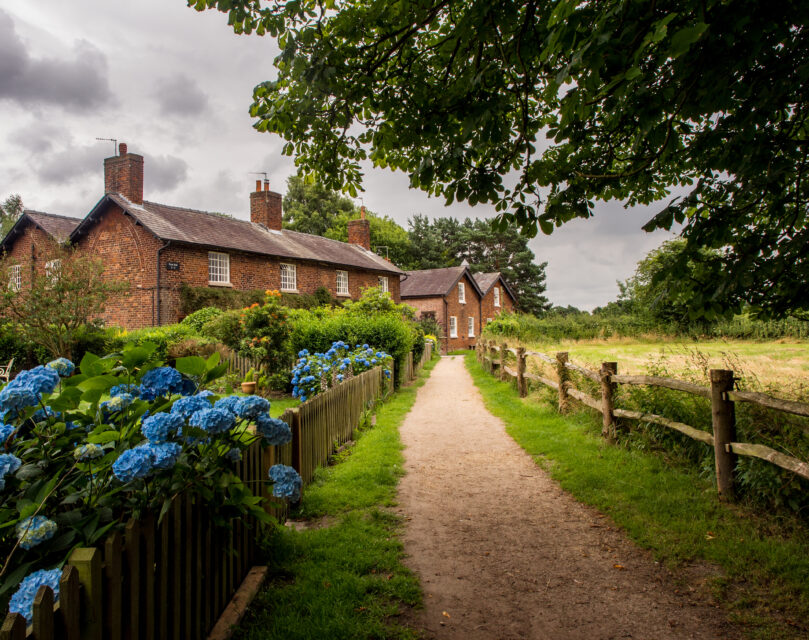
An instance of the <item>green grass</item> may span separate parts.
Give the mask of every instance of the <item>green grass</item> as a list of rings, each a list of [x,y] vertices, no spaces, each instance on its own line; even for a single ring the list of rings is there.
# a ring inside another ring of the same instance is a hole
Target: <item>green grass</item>
[[[294,517],[325,517],[324,527],[300,531],[282,527],[275,532],[270,544],[272,576],[269,586],[257,596],[235,637],[239,639],[310,639],[417,638],[416,632],[397,623],[397,616],[403,607],[419,605],[421,593],[417,578],[402,564],[403,548],[398,538],[401,520],[385,508],[394,504],[403,462],[398,428],[415,401],[416,393],[438,360],[427,363],[415,385],[399,389],[376,413],[376,425],[361,432],[355,445],[344,454],[338,464],[318,470],[313,483],[305,488],[302,503]]]
[[[271,399],[271,405],[270,412],[272,417],[280,417],[286,409],[298,406],[300,403],[297,398],[289,397],[281,397],[283,398]]]
[[[501,382],[490,376],[470,353],[465,360],[489,410],[506,423],[508,433],[573,496],[609,515],[637,543],[673,569],[692,563],[704,564],[708,573],[718,574],[709,581],[716,598],[722,603],[731,619],[745,624],[751,638],[796,638],[809,630],[805,621],[809,618],[809,534],[799,521],[767,516],[745,508],[719,503],[712,483],[687,467],[672,467],[654,453],[625,449],[607,444],[599,436],[601,424],[585,413],[563,416],[536,398],[520,399],[512,384]]]
[[[451,356],[460,355],[466,355],[472,352],[472,350],[468,349],[456,349],[456,350],[449,351],[447,355]]]

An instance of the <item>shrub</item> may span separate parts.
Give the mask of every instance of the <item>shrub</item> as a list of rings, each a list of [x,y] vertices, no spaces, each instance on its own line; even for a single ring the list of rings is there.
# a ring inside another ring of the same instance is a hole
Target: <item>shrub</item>
[[[191,327],[194,331],[199,332],[205,324],[222,314],[222,310],[216,307],[203,307],[185,317],[181,322],[182,325]]]
[[[207,358],[217,351],[217,344],[215,341],[200,337],[190,337],[169,345],[167,351],[168,359],[172,361],[182,357],[197,356]]]
[[[241,321],[241,311],[237,310],[228,310],[204,324],[200,331],[203,336],[215,339],[233,350],[237,350],[244,335],[243,327]]]
[[[171,347],[187,339],[197,337],[196,332],[189,326],[181,324],[175,324],[157,327],[153,327],[120,333],[110,344],[113,350],[119,351],[127,344],[138,346],[147,343],[156,345],[154,356],[156,360],[165,361],[169,358],[168,352]]]
[[[240,344],[239,353],[259,363],[264,371],[277,371],[288,367],[291,363],[293,352],[290,345],[290,328],[287,309],[280,304],[280,292],[267,290],[264,305],[255,303],[241,312],[243,335]]]

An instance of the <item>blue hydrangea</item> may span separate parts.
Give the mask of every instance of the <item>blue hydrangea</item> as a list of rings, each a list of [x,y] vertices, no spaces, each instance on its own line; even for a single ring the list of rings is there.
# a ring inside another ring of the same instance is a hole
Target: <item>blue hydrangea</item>
[[[128,393],[122,393],[113,397],[106,401],[100,403],[99,407],[104,417],[106,418],[127,408],[133,403],[134,397]]]
[[[199,397],[206,397],[204,398],[210,397],[215,395],[212,391],[205,389],[207,390],[203,390],[196,394]]]
[[[155,397],[178,391],[182,387],[183,381],[182,375],[175,369],[171,367],[158,367],[147,372],[141,380],[141,397],[144,397],[142,392],[154,393]]]
[[[31,417],[31,418],[35,423],[42,422],[52,417],[58,419],[62,417],[61,412],[56,412],[49,407],[45,407],[37,410]]]
[[[0,447],[5,443],[15,430],[14,425],[0,424]]]
[[[151,443],[158,444],[163,443],[167,441],[171,433],[176,433],[182,428],[184,421],[183,416],[173,413],[159,413],[148,417],[142,421],[141,430],[143,434]]]
[[[53,590],[54,596],[54,602],[58,601],[59,593],[59,583],[61,576],[61,572],[58,568],[49,570],[39,570],[30,574],[20,582],[17,590],[10,599],[9,606],[9,612],[22,614],[30,624],[33,617],[33,605],[35,597],[40,587],[44,585],[49,587]]]
[[[74,451],[73,455],[76,460],[80,462],[86,462],[100,457],[104,455],[104,449],[99,445],[90,443],[77,447]]]
[[[121,481],[126,483],[131,482],[136,479],[147,477],[153,470],[153,458],[150,451],[142,447],[136,447],[123,452],[113,464],[112,469],[115,476]]]
[[[213,435],[222,433],[232,428],[236,422],[233,414],[223,409],[208,408],[199,411],[193,414],[189,421],[190,426],[201,429]]]
[[[176,463],[182,451],[182,447],[176,443],[165,443],[157,444],[150,443],[137,446],[136,448],[147,451],[151,455],[153,467],[160,470],[171,469]]]
[[[0,411],[4,416],[9,414],[13,415],[26,408],[36,405],[39,401],[39,395],[35,392],[27,388],[12,387],[10,382],[0,393]]]
[[[5,477],[9,474],[16,472],[20,467],[22,463],[21,460],[12,454],[0,454],[0,490],[5,489]]]
[[[268,413],[270,409],[270,404],[268,400],[259,396],[252,395],[240,398],[236,408],[237,415],[244,418],[253,419],[259,415]]]
[[[266,414],[262,414],[256,418],[255,422],[257,431],[265,440],[268,445],[283,445],[291,441],[292,437],[291,429],[287,423],[277,418],[273,418]]]
[[[23,370],[8,384],[6,388],[14,388],[27,389],[36,394],[47,393],[53,392],[59,382],[59,374],[53,369],[47,366],[40,365],[29,370]]]
[[[109,393],[111,397],[115,397],[119,396],[123,394],[128,394],[134,397],[139,397],[141,389],[139,385],[133,384],[120,384],[112,387]]]
[[[308,356],[309,354],[308,350],[304,349],[298,352],[298,356],[302,358]]]
[[[46,364],[47,366],[53,369],[62,377],[68,377],[75,371],[75,365],[70,360],[60,357]]]
[[[273,484],[273,496],[280,498],[284,498],[296,502],[300,499],[302,483],[301,477],[294,468],[281,464],[277,464],[270,468],[269,473],[269,477]]]
[[[241,460],[242,456],[241,450],[237,448],[232,448],[223,456],[228,460],[233,463],[237,462]]]
[[[182,382],[177,390],[178,393],[183,396],[190,396],[196,393],[197,387],[196,383],[192,380],[188,378],[183,378]]]
[[[228,411],[235,416],[236,414],[238,404],[241,399],[240,397],[235,395],[231,395],[222,398],[215,402],[214,408]]]
[[[193,395],[180,398],[172,405],[171,413],[181,416],[183,419],[188,420],[192,415],[198,411],[213,408],[208,396]]]
[[[57,524],[44,516],[37,515],[24,519],[17,524],[16,531],[20,546],[25,550],[29,550],[38,545],[52,538],[55,534],[57,530]]]

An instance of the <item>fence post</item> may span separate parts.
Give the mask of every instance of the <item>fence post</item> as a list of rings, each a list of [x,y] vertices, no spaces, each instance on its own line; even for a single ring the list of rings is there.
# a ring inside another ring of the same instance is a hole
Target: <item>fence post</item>
[[[556,367],[559,386],[558,391],[558,410],[562,413],[567,412],[569,403],[567,391],[569,384],[569,374],[565,364],[568,360],[568,352],[558,352],[556,355]]]
[[[6,616],[0,629],[0,637],[4,640],[25,640],[27,627],[26,620],[20,613],[11,613]]]
[[[504,341],[500,346],[500,379],[505,381],[508,377],[505,370],[506,361],[507,353],[507,345]]]
[[[518,347],[517,352],[517,378],[518,392],[520,397],[525,397],[527,394],[527,388],[525,376],[526,366],[525,347]]]
[[[292,420],[290,425],[292,433],[292,466],[300,475],[302,471],[302,438],[300,412],[298,408],[292,408]]]
[[[710,372],[712,420],[714,442],[717,488],[720,499],[734,500],[733,472],[736,462],[736,456],[729,449],[728,445],[735,440],[736,436],[734,403],[727,396],[727,392],[733,389],[734,382],[733,371],[713,369]]]
[[[82,588],[82,626],[84,631],[82,638],[86,640],[102,640],[103,630],[103,618],[102,605],[104,596],[102,581],[101,552],[97,549],[93,548],[76,548],[69,557],[68,563],[77,569],[80,584]]]
[[[615,438],[616,433],[615,420],[613,413],[614,405],[614,397],[615,385],[611,380],[612,375],[617,374],[617,362],[603,362],[600,370],[603,423],[601,436],[611,440]]]

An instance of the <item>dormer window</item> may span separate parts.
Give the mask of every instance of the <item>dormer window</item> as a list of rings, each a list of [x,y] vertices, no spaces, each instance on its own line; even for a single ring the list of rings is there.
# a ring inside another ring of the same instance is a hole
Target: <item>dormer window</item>
[[[496,307],[500,307],[500,288],[498,287],[494,287],[494,306]]]
[[[459,303],[465,304],[464,303],[466,302],[465,297],[465,283],[461,282],[458,285],[458,297]]]

